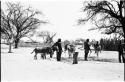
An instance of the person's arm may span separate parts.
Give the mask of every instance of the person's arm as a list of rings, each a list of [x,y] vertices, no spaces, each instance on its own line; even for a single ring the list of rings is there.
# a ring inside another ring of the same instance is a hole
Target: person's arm
[[[53,46],[57,46],[57,42],[53,44]]]
[[[77,49],[84,50],[85,46],[85,42],[81,47],[77,47],[79,48]]]
[[[78,47],[78,49],[83,50],[84,50],[83,47],[84,49],[84,45],[80,46],[82,47]]]

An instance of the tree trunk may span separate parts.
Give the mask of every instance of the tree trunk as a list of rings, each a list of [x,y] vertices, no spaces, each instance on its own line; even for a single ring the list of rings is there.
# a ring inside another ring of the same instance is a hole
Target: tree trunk
[[[125,24],[123,24],[123,28],[124,36],[124,43],[125,41]],[[125,42],[124,45],[125,47]]]
[[[18,44],[20,39],[16,39],[15,42],[15,48],[18,48]]]
[[[9,43],[9,49],[8,53],[12,53],[12,45],[10,41]]]
[[[121,24],[123,25],[123,29],[124,35],[124,44],[123,45],[125,46],[125,23]],[[125,54],[123,50],[123,63],[125,63]],[[124,46],[124,51],[125,49],[125,48]],[[124,20],[124,22],[125,22],[125,21]]]

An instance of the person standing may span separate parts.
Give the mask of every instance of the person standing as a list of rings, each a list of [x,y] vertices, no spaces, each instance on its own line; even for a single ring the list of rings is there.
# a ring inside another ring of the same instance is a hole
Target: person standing
[[[85,61],[87,61],[88,54],[90,50],[89,39],[87,39],[84,43],[85,56],[84,59],[85,57]]]
[[[125,62],[125,58],[123,56],[123,45],[121,44],[121,40],[118,45],[118,55],[119,63],[123,62],[121,60],[121,56],[124,64]]]
[[[98,40],[95,45],[94,43],[95,52],[97,55],[97,59],[99,54],[100,48],[100,44],[99,46]]]
[[[76,44],[74,47],[73,60],[73,64],[78,64],[78,55],[80,51],[80,46],[79,48]]]
[[[61,61],[61,57],[62,51],[61,39],[58,39],[58,40],[54,45],[58,47],[57,56],[56,54],[57,60],[57,61]]]

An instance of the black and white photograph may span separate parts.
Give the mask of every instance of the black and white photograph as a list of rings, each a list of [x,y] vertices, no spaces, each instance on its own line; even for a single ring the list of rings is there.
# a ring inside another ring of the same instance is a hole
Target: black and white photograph
[[[125,60],[125,0],[1,0],[1,60],[1,82],[31,82],[58,81],[56,82],[65,81],[70,82],[74,81],[78,82],[79,81],[109,81],[114,82],[112,81],[125,82],[125,64],[124,66]]]

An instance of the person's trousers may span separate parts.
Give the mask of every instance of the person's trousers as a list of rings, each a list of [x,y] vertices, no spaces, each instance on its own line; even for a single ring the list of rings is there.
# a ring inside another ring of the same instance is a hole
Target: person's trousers
[[[122,60],[124,64],[125,63],[125,59],[122,52],[119,52],[119,61],[121,64]],[[121,58],[122,58],[122,59],[121,60]]]
[[[78,52],[75,52],[73,55],[73,64],[78,64],[78,59],[77,61],[78,56]]]
[[[57,52],[57,61],[61,61],[61,52]]]
[[[84,56],[85,60],[87,60],[88,55],[89,51],[87,50],[85,50],[85,58]]]

